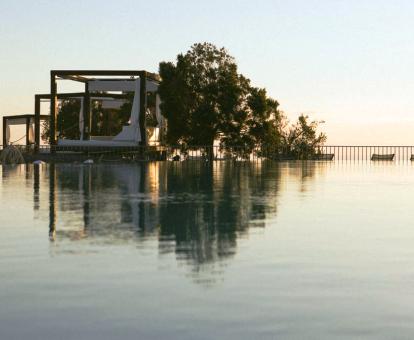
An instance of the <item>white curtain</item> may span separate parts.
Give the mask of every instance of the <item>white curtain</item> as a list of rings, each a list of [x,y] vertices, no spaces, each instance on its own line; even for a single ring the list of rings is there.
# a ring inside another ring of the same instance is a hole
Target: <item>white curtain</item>
[[[130,125],[137,126],[139,127],[139,123],[140,103],[140,81],[136,79],[135,86],[135,90],[132,108],[130,117],[129,122]]]
[[[140,107],[140,81],[138,78],[135,82],[135,86],[134,97],[133,101],[132,108],[129,120],[129,126],[124,126],[122,130],[118,135],[113,138],[113,140],[118,141],[133,141],[137,142],[141,141],[141,137],[139,121]]]
[[[35,143],[34,132],[34,119],[30,119],[28,132],[29,132],[28,138],[29,144],[33,144]]]
[[[159,94],[157,92],[156,97],[156,105],[155,109],[156,117],[158,123],[158,127],[161,128],[162,128],[164,120],[164,119],[161,113],[160,107],[161,101]]]
[[[134,91],[134,97],[132,105],[132,108],[129,120],[129,126],[124,126],[121,132],[112,139],[116,141],[141,141],[141,137],[139,121],[140,109],[140,78],[135,79],[117,80],[92,80],[88,82],[90,92],[103,91],[119,91],[130,92]],[[163,125],[164,121],[159,109],[160,99],[157,94],[156,101],[156,116],[159,128]],[[156,92],[158,89],[158,83],[150,80],[146,80],[146,92]],[[83,126],[83,117],[82,119],[82,128]],[[79,125],[81,126],[81,121]]]

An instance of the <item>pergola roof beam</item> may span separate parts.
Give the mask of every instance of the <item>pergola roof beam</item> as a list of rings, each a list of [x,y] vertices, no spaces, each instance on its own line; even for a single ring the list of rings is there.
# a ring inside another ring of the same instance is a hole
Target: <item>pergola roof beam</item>
[[[51,70],[51,75],[61,78],[71,79],[67,77],[75,77],[74,81],[83,81],[79,79],[82,79],[88,81],[94,78],[87,78],[83,76],[114,76],[112,77],[121,76],[145,76],[150,79],[158,81],[161,79],[158,74],[153,73],[142,70]]]
[[[86,83],[90,80],[88,78],[76,75],[58,75],[58,77],[62,79],[66,79],[75,81],[80,82]]]
[[[127,98],[127,94],[117,93],[98,93],[94,94],[92,92],[90,95],[91,98],[100,97],[119,99],[123,99]],[[73,93],[58,93],[57,96],[58,99],[67,99],[80,97],[84,97],[86,93],[82,92],[75,92]],[[35,97],[40,99],[40,100],[44,99],[45,100],[50,100],[51,95],[49,94],[36,94]]]

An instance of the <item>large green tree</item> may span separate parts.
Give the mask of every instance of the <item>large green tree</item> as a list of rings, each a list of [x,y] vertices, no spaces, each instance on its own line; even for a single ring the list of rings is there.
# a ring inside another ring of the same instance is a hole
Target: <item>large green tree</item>
[[[187,53],[178,55],[176,63],[168,62],[160,62],[159,72],[162,79],[159,90],[162,101],[161,108],[162,113],[168,120],[167,142],[171,144],[183,144],[190,147],[202,145],[212,146],[216,139],[223,145],[251,145],[255,143],[249,133],[249,124],[261,119],[255,112],[254,100],[248,100],[252,96],[252,88],[249,80],[239,73],[234,58],[230,56],[224,48],[218,48],[208,43],[194,44]],[[264,117],[270,111],[266,100],[265,107],[260,114]],[[253,95],[258,96],[258,93],[265,96],[265,92],[256,89]]]
[[[159,71],[162,80],[159,87],[159,91],[162,101],[161,108],[162,114],[168,119],[167,142],[171,145],[182,145],[192,148],[200,146],[212,146],[214,142],[218,141],[221,147],[246,158],[255,149],[265,150],[269,154],[276,158],[283,154],[299,157],[305,157],[315,154],[317,148],[325,142],[326,138],[324,134],[318,135],[316,131],[318,126],[317,122],[309,122],[307,116],[301,115],[295,124],[289,125],[286,118],[279,109],[279,102],[267,96],[266,90],[252,86],[247,78],[239,74],[235,60],[224,48],[219,48],[209,43],[199,43],[193,45],[187,53],[178,55],[176,62],[160,62]]]

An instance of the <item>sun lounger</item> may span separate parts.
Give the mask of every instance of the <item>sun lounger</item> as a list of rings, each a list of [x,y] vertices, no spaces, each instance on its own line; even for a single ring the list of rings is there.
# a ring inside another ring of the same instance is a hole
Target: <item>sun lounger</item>
[[[334,154],[317,154],[314,156],[314,160],[322,160],[329,161],[333,160],[334,156]]]
[[[374,161],[393,161],[395,154],[372,154],[371,160]]]

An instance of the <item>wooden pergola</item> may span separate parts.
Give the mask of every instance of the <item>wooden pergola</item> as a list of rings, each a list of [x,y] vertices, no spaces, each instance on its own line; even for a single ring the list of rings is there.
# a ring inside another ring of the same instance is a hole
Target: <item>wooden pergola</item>
[[[25,141],[26,145],[34,144],[30,140],[30,132],[29,134],[30,126],[34,120],[35,125],[34,139],[35,148],[40,144],[40,120],[49,120],[49,115],[40,115],[40,109],[38,115],[32,114],[25,114],[15,115],[3,116],[3,147],[7,146],[7,127],[11,121],[18,121],[18,124],[25,124]]]
[[[50,141],[52,153],[57,142],[57,101],[67,95],[69,96],[65,98],[75,97],[74,93],[68,94],[58,94],[57,89],[57,80],[65,79],[83,83],[85,91],[76,95],[84,98],[83,114],[84,118],[84,134],[87,139],[90,135],[90,128],[92,124],[90,110],[90,101],[91,95],[89,89],[89,81],[105,79],[100,77],[115,77],[110,80],[117,81],[122,81],[137,77],[139,77],[140,83],[140,109],[139,122],[141,137],[141,145],[147,145],[145,114],[147,107],[146,97],[147,93],[146,86],[147,80],[158,82],[160,79],[158,75],[147,71],[129,70],[52,70],[50,81],[50,95],[46,99],[50,99]],[[40,143],[40,102],[41,96],[38,102],[35,98],[35,113],[36,117],[35,122],[36,129],[38,129],[35,134],[39,139],[36,144]],[[100,92],[99,97],[103,97]],[[108,96],[113,97],[112,93]]]

